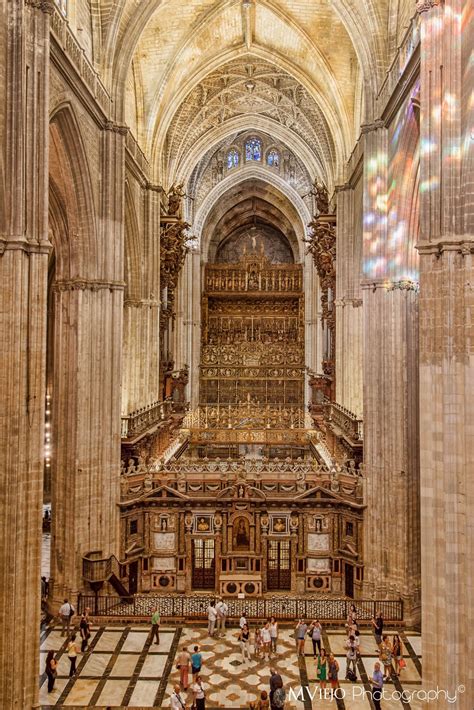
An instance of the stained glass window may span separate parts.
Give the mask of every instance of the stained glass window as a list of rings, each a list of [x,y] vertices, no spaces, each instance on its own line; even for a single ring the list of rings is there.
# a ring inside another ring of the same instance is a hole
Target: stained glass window
[[[227,167],[229,170],[235,167],[238,167],[239,163],[239,154],[237,150],[233,149],[231,150],[230,150],[227,156]]]
[[[278,151],[274,149],[273,149],[268,152],[267,157],[267,162],[268,166],[273,167],[279,167],[279,161],[280,157]]]
[[[251,138],[246,142],[245,147],[246,157],[246,161],[261,161],[261,152],[262,144],[259,138]]]

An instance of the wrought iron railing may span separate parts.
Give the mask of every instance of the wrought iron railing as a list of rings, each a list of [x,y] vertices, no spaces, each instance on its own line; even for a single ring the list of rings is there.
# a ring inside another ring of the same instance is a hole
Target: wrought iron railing
[[[263,619],[273,617],[280,620],[294,621],[299,618],[312,619],[317,618],[323,621],[346,621],[352,603],[356,606],[358,621],[369,622],[379,611],[386,622],[403,622],[403,600],[359,600],[326,598],[275,596],[266,598],[226,599],[229,609],[229,618],[237,620],[244,612],[249,619]],[[114,596],[96,595],[80,595],[78,602],[79,613],[89,606],[94,616],[130,617],[149,618],[158,606],[162,617],[172,619],[186,619],[203,620],[207,619],[207,610],[210,600],[215,598],[213,594],[196,596],[165,595],[159,596],[151,595],[134,595],[122,600]]]
[[[167,400],[163,401],[157,401],[136,410],[121,418],[121,436],[123,440],[140,434],[146,431],[151,427],[164,420],[172,414],[173,410],[173,404],[172,400]]]

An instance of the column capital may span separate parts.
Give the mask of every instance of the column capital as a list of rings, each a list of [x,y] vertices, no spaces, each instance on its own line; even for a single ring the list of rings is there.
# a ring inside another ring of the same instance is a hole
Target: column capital
[[[111,131],[119,134],[125,136],[129,133],[129,127],[124,124],[115,123],[114,121],[108,120],[104,122],[102,127],[104,131]]]
[[[433,8],[438,6],[442,4],[442,0],[418,0],[416,5],[416,9],[417,13],[421,14],[427,12]]]
[[[145,185],[145,189],[151,191],[159,193],[165,193],[165,192],[164,188],[160,185],[159,184],[155,184],[149,181],[147,181]]]
[[[366,123],[361,125],[360,131],[361,135],[363,135],[386,127],[385,123],[382,119],[378,119],[371,123]]]
[[[351,190],[353,189],[350,183],[348,182],[339,185],[335,185],[334,190],[335,193],[337,193]]]
[[[29,6],[35,9],[38,9],[47,14],[51,15],[55,10],[55,6],[53,0],[25,0],[25,5]]]
[[[2,256],[6,250],[10,250],[23,251],[27,253],[49,254],[52,248],[51,242],[47,241],[35,242],[26,240],[23,236],[14,237],[16,236],[6,238],[1,236],[0,237],[0,256]]]

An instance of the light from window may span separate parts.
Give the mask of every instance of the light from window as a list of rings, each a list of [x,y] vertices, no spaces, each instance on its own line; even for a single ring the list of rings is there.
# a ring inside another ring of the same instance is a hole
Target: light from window
[[[273,167],[279,167],[279,158],[280,158],[279,154],[277,150],[272,149],[268,152],[267,157],[267,162],[268,166]]]
[[[229,170],[235,167],[238,167],[239,163],[239,154],[237,150],[233,149],[231,150],[230,150],[227,156],[227,167]]]
[[[245,145],[246,157],[246,161],[261,161],[261,150],[262,144],[259,138],[252,138],[247,141]]]

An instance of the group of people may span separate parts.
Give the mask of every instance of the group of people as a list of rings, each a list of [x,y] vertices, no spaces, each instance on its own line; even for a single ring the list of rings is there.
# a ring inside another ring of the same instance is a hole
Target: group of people
[[[66,652],[70,663],[69,675],[70,679],[76,675],[76,664],[79,651],[76,632],[70,628],[74,628],[73,619],[76,613],[73,605],[65,598],[59,610],[59,617],[62,626],[61,637],[68,636],[67,648]],[[79,634],[81,641],[80,652],[84,653],[86,652],[91,634],[90,628],[91,624],[89,617],[90,609],[87,607],[81,615],[79,626]],[[57,673],[58,662],[54,651],[50,650],[47,655],[45,665],[45,671],[48,683],[48,693],[53,692]]]
[[[176,667],[179,671],[180,675],[180,683],[174,686],[174,691],[171,697],[170,706],[173,710],[185,710],[186,706],[185,702],[181,695],[181,690],[186,691],[191,690],[193,697],[193,706],[194,710],[205,710],[205,701],[206,693],[202,678],[200,674],[203,662],[203,658],[198,645],[194,645],[192,654],[190,654],[186,646],[183,646],[176,659]],[[189,672],[191,669],[192,681],[191,686],[189,683]]]
[[[272,656],[277,655],[278,624],[273,616],[260,627],[255,630],[253,640],[253,650],[256,658],[260,658],[268,662]],[[251,634],[246,613],[245,611],[240,618],[238,639],[244,663],[247,657],[249,662],[252,658],[251,647]]]

